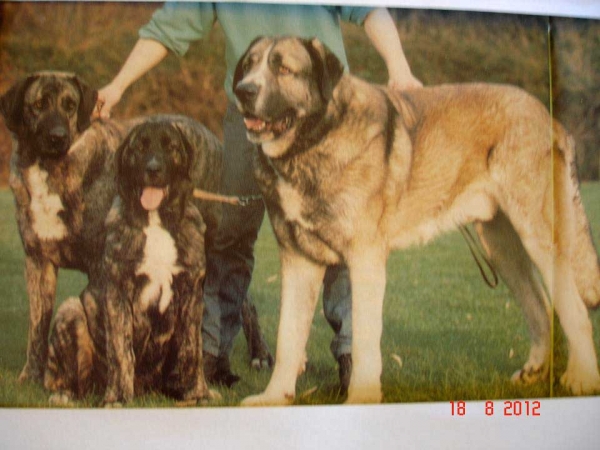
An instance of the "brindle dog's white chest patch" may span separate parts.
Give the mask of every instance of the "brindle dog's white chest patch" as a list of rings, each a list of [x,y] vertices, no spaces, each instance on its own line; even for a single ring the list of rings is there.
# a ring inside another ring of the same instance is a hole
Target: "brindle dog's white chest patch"
[[[149,278],[140,295],[140,301],[143,310],[147,310],[152,303],[158,301],[159,313],[164,313],[168,307],[173,297],[172,284],[173,276],[181,272],[181,267],[177,266],[177,250],[174,240],[167,230],[163,228],[158,211],[150,211],[149,216],[149,224],[144,230],[146,241],[144,249],[144,256],[136,271],[136,275],[145,275]]]
[[[64,206],[59,195],[55,193],[50,193],[47,182],[48,172],[40,168],[37,163],[28,169],[25,175],[26,180],[31,197],[30,209],[32,218],[32,228],[40,240],[62,240],[67,234],[67,229],[64,223],[58,215],[62,211],[64,211]]]
[[[277,185],[277,189],[280,199],[280,205],[282,208],[285,215],[285,220],[291,222],[295,222],[302,226],[302,227],[310,230],[314,228],[312,223],[306,220],[303,214],[305,210],[304,200],[301,194],[292,185],[280,179]]]

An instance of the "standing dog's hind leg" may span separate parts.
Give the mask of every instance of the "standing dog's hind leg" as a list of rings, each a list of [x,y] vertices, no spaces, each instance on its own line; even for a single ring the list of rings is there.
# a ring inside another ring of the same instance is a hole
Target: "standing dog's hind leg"
[[[555,307],[562,327],[568,340],[569,356],[567,368],[561,379],[561,384],[576,395],[590,394],[600,391],[600,375],[598,371],[597,360],[592,335],[592,327],[587,310],[579,294],[571,269],[570,262],[558,260],[555,265],[555,277],[553,287],[553,295]]]
[[[598,371],[597,359],[592,336],[592,327],[585,304],[577,287],[572,259],[577,241],[575,235],[577,228],[577,223],[573,201],[576,195],[575,187],[568,172],[569,166],[565,163],[564,154],[554,148],[553,153],[553,186],[554,228],[553,233],[554,251],[552,293],[553,300],[559,319],[568,341],[569,357],[566,371],[561,378],[561,383],[576,395],[589,394],[600,390],[600,375]]]
[[[498,211],[497,215],[489,222],[477,224],[476,229],[492,263],[521,306],[527,322],[531,341],[531,345],[528,359],[524,366],[513,375],[512,380],[516,383],[531,384],[547,378],[549,368],[550,342],[550,314],[549,307],[543,287],[535,274],[533,264],[523,246],[519,237],[507,217],[502,211]]]

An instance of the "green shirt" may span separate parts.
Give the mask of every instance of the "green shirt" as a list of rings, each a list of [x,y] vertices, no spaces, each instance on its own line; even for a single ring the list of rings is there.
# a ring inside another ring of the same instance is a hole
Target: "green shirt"
[[[348,67],[340,26],[340,19],[361,25],[372,8],[315,5],[235,3],[211,3],[167,2],[163,7],[155,12],[150,22],[140,29],[139,37],[156,40],[175,53],[181,56],[186,53],[191,42],[201,39],[208,35],[214,23],[218,20],[222,27],[226,38],[226,57],[227,73],[225,81],[225,89],[229,98],[233,100],[232,86],[233,76],[237,62],[254,39],[260,36],[294,35],[307,38],[317,37],[334,52],[347,68]]]

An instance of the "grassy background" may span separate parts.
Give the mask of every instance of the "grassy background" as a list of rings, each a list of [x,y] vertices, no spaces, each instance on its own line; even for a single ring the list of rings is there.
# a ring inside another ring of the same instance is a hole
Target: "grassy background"
[[[514,387],[509,380],[512,373],[520,368],[528,357],[529,343],[527,328],[518,304],[514,302],[503,284],[493,291],[484,284],[460,234],[455,232],[443,236],[432,244],[393,254],[388,263],[388,282],[384,307],[384,332],[382,341],[384,402],[405,402],[546,397],[551,395],[550,383],[526,387]],[[30,383],[17,385],[17,376],[25,361],[28,308],[23,272],[23,252],[17,238],[16,222],[4,219],[0,224],[0,299],[0,391],[0,406],[47,406],[47,393],[39,386]],[[307,372],[300,377],[297,385],[298,404],[339,403],[337,366],[328,349],[332,334],[318,305],[307,349],[309,361]],[[256,249],[257,262],[251,289],[268,343],[274,350],[278,318],[280,280],[276,241],[266,220],[260,233]],[[224,399],[216,405],[236,405],[246,396],[263,390],[270,376],[270,371],[257,372],[249,368],[245,341],[241,333],[236,340],[232,354],[232,367],[243,379],[231,389],[218,388]],[[583,184],[583,194],[596,242],[600,242],[600,182]],[[553,396],[568,396],[557,381],[566,367],[566,344],[557,325],[556,336]],[[59,301],[84,288],[85,277],[75,272],[60,271],[58,297]],[[134,399],[132,407],[172,406],[173,402],[159,395],[151,394]],[[11,193],[3,189],[0,193],[0,208],[8,218],[14,210]],[[600,340],[600,313],[591,312],[596,348]],[[101,399],[100,395],[91,395],[76,406],[85,407],[97,405]],[[392,355],[402,358],[401,368]],[[304,398],[301,394],[316,389]]]
[[[508,378],[527,360],[528,338],[523,317],[503,286],[491,291],[483,283],[460,234],[448,234],[429,246],[394,254],[389,262],[382,349],[384,360],[383,382],[385,401],[395,402],[526,397],[543,397],[550,394],[550,384],[519,389],[511,385]],[[406,53],[414,73],[426,84],[471,81],[507,82],[521,86],[549,105],[552,97],[555,112],[577,139],[579,170],[586,180],[598,178],[600,126],[600,24],[595,21],[552,19],[553,40],[549,45],[546,19],[509,15],[401,10],[393,12]],[[75,71],[96,88],[110,81],[137,39],[137,29],[148,21],[157,4],[71,3],[0,3],[0,92],[5,92],[14,81],[34,70],[51,69]],[[224,36],[218,25],[204,42],[193,45],[184,59],[171,56],[132,87],[113,113],[117,118],[165,111],[183,113],[200,120],[219,136],[226,102],[222,87],[224,76]],[[0,406],[46,406],[47,395],[39,385],[17,385],[16,379],[25,359],[28,308],[23,275],[23,255],[15,224],[13,202],[8,190],[0,190],[0,211],[5,212],[0,229]],[[337,367],[328,350],[332,334],[319,307],[308,346],[309,368],[298,382],[299,403],[337,403]],[[257,243],[257,265],[251,289],[269,345],[274,350],[278,318],[279,284],[276,244],[266,222]],[[343,30],[352,72],[375,82],[386,82],[385,66],[358,26],[344,25]],[[233,351],[232,368],[244,379],[232,389],[220,389],[224,405],[235,405],[245,396],[264,389],[271,373],[249,370],[244,341],[240,335]],[[600,242],[600,183],[586,183],[584,193],[596,241]],[[59,279],[58,300],[79,292],[85,283],[83,275],[63,270]],[[6,182],[10,142],[7,131],[0,121],[0,186]],[[566,364],[564,343],[559,331],[556,335],[555,375],[562,373]],[[167,406],[173,403],[155,394],[136,399],[132,406]],[[594,312],[595,342],[599,342],[600,316]],[[100,396],[92,396],[77,405],[85,407],[97,404]],[[555,383],[553,393],[558,396],[567,394]],[[553,85],[550,91],[549,67],[553,67]],[[402,368],[391,355],[402,357]],[[318,390],[302,398],[302,392]]]

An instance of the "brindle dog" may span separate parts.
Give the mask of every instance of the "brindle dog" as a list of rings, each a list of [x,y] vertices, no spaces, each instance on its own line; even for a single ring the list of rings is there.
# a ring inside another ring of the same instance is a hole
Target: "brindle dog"
[[[11,158],[10,183],[15,199],[18,225],[25,252],[25,272],[30,308],[27,360],[19,380],[42,381],[47,359],[48,346],[47,342],[55,296],[58,268],[66,268],[80,270],[88,275],[90,284],[81,295],[83,300],[89,295],[93,297],[96,286],[106,233],[105,219],[116,192],[114,177],[114,153],[126,134],[139,120],[127,122],[97,121],[90,124],[89,118],[98,94],[75,75],[70,73],[44,71],[32,74],[14,84],[0,99],[0,111],[13,137],[13,150]],[[220,152],[214,159],[194,168],[194,178],[197,187],[207,190],[217,191],[219,186]],[[210,246],[220,215],[220,207],[215,203],[197,202],[207,227],[206,244]],[[262,335],[246,335],[253,361],[269,361],[271,357]],[[256,316],[245,314],[244,321],[253,324],[250,330],[261,333]],[[184,130],[191,120],[173,116],[170,120],[177,121]],[[210,137],[211,145],[220,146],[216,138]]]
[[[103,261],[103,284],[98,299],[88,296],[81,302],[77,299],[69,300],[59,308],[50,342],[46,387],[60,393],[62,402],[72,395],[83,396],[94,381],[106,386],[104,401],[106,405],[130,401],[134,395],[150,388],[157,388],[179,399],[197,401],[210,397],[203,372],[201,343],[202,287],[206,265],[204,246],[205,223],[193,200],[193,173],[196,167],[207,166],[219,151],[218,143],[201,125],[189,122],[182,127],[175,121],[162,118],[145,122],[133,128],[117,152],[117,195],[106,221],[107,236]]]
[[[19,379],[41,381],[46,363],[48,335],[54,303],[58,268],[76,269],[91,275],[97,272],[105,235],[104,219],[115,194],[113,167],[113,154],[126,132],[127,125],[109,121],[90,125],[89,119],[98,94],[72,73],[40,72],[27,77],[16,84],[0,98],[0,110],[14,138],[10,167],[10,186],[14,195],[18,225],[25,252],[25,272],[30,308],[27,360]]]

